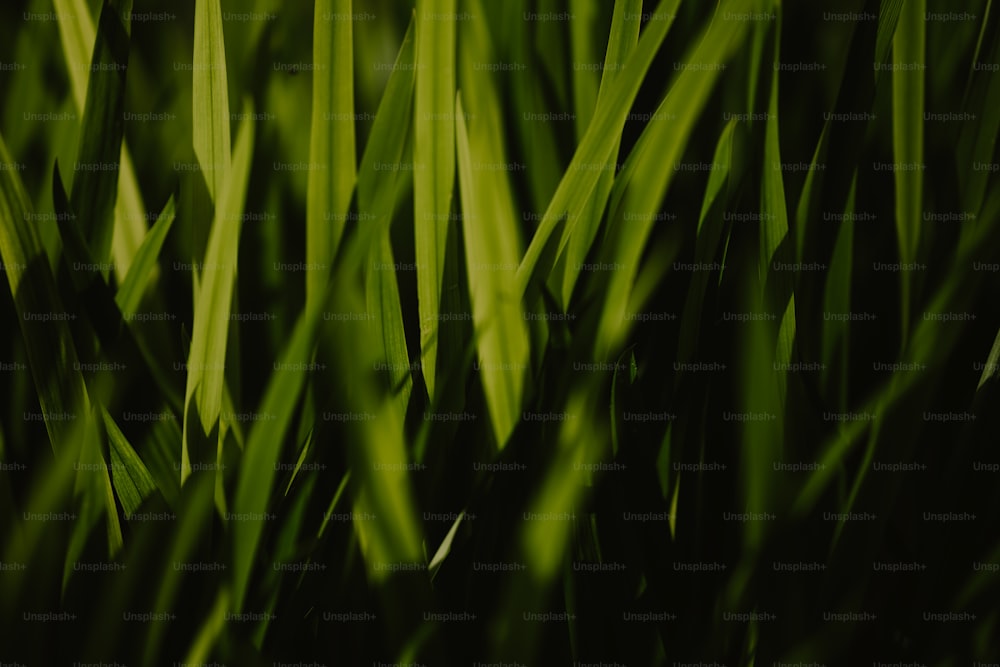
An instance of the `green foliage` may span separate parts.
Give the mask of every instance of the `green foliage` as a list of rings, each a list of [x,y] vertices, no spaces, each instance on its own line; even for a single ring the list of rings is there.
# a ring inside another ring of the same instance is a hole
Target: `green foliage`
[[[924,0],[867,0],[848,11],[774,0],[615,0],[462,0],[166,3],[123,0],[19,0],[0,10],[0,255],[10,295],[0,300],[0,528],[0,664],[650,664],[989,664],[1000,656],[996,461],[1000,204],[996,144],[1000,120],[1000,39],[992,0],[951,11]],[[972,622],[928,622],[924,612],[976,613]],[[876,613],[878,622],[834,622],[829,614]],[[918,564],[915,572],[884,573],[876,564]]]

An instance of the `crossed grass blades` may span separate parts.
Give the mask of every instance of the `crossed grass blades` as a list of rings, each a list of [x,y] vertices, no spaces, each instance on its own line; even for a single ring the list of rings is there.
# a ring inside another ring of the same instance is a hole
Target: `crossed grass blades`
[[[275,1],[152,3],[30,0],[3,7],[0,251],[11,297],[4,302],[1,444],[0,661],[229,664],[415,662],[419,664],[722,661],[734,664],[908,660],[942,667],[998,657],[997,576],[969,565],[1000,560],[993,474],[970,475],[970,463],[996,461],[997,257],[996,135],[1000,122],[1000,33],[991,0],[972,1],[967,20],[929,20],[932,0],[844,2],[829,8],[755,0],[641,2],[425,0],[410,3],[325,0],[293,8]],[[920,610],[976,613],[975,623],[924,624]],[[941,525],[920,520],[922,511],[970,511],[975,521]],[[924,472],[871,473],[875,462],[920,461]],[[881,575],[872,562],[919,563],[919,573]],[[823,614],[865,610],[876,622],[830,623]],[[976,415],[955,425],[928,424],[922,413]],[[810,573],[776,573],[773,562],[813,563]],[[926,170],[877,170],[875,163],[926,164]],[[780,472],[779,463],[809,462],[807,472]],[[945,323],[940,313],[977,314]]]

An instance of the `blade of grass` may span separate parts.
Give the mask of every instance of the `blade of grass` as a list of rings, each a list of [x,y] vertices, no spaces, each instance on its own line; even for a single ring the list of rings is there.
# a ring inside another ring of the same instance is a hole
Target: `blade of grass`
[[[602,316],[595,340],[595,354],[604,360],[625,334],[631,324],[625,317],[629,300],[628,296],[647,240],[674,172],[673,165],[680,157],[702,108],[707,101],[722,68],[745,38],[747,28],[744,22],[722,20],[712,22],[704,31],[688,62],[713,64],[709,71],[681,70],[638,141],[614,187],[619,193],[612,195],[613,212],[610,224],[621,228],[613,231],[618,237],[610,258],[616,269],[610,277]],[[747,2],[734,0],[723,4],[719,11],[738,13],[747,11]],[[630,70],[627,65],[626,72],[615,81],[615,88],[627,80]],[[643,51],[644,36],[629,62]],[[627,230],[622,226],[626,211],[632,219]]]
[[[104,4],[101,12],[88,83],[76,167],[71,193],[73,207],[82,222],[93,257],[100,263],[107,264],[110,258],[115,222],[114,212],[118,189],[120,162],[124,129],[124,102],[130,38],[130,19],[132,0],[112,0]],[[107,280],[111,264],[100,271]]]
[[[791,360],[796,330],[795,313],[795,298],[792,288],[792,280],[788,273],[772,271],[772,263],[778,255],[779,249],[786,240],[789,231],[779,136],[778,120],[779,72],[773,71],[768,114],[766,124],[761,206],[760,263],[758,269],[762,289],[772,286],[771,292],[778,300],[778,305],[785,304],[779,328],[774,357],[774,371],[779,400],[778,407],[784,405],[787,391],[787,375],[783,370]],[[777,6],[774,37],[774,62],[780,62],[781,8]]]
[[[199,448],[218,422],[221,407],[225,373],[221,360],[225,359],[229,328],[229,317],[235,284],[237,256],[254,140],[254,123],[246,120],[240,127],[231,177],[222,182],[217,210],[210,232],[203,273],[196,298],[186,387],[183,432],[181,481],[185,481],[191,472],[192,446]],[[247,102],[244,118],[252,118],[252,106]],[[196,452],[198,462],[208,454],[206,450]],[[198,423],[192,423],[195,413]],[[201,429],[197,434],[191,429]]]
[[[473,171],[473,149],[477,162],[489,164],[503,160],[503,153],[494,152],[490,139],[500,137],[497,117],[491,117],[492,102],[496,99],[484,87],[471,91],[482,104],[471,117],[476,118],[472,141],[476,141],[475,148],[471,146],[460,94],[456,99],[457,137],[459,172],[469,287],[480,365],[480,373],[498,446],[501,450],[519,421],[525,373],[529,356],[528,334],[518,297],[511,290],[513,272],[494,267],[515,267],[520,254],[512,197],[503,177],[483,178]]]
[[[127,141],[122,138],[121,169],[119,175],[112,246],[115,273],[119,281],[123,280],[145,232],[145,210]],[[57,22],[76,109],[82,115],[85,107],[90,68],[82,67],[90,58],[96,38],[96,30],[85,0],[52,0],[57,14],[63,16],[72,16],[74,20],[62,20]]]
[[[79,366],[79,360],[68,323],[73,315],[62,306],[45,252],[34,227],[28,222],[33,214],[25,188],[2,136],[0,136],[0,217],[0,250],[29,360],[29,364],[43,414],[57,416],[70,415],[89,410],[89,396]],[[45,424],[53,448],[58,454],[68,433],[67,426],[72,420],[45,417]]]
[[[353,38],[352,0],[316,0],[314,16],[313,61],[318,67],[313,73],[313,90],[310,144],[310,164],[326,167],[310,170],[308,175],[306,260],[309,264],[330,267],[336,254],[342,237],[356,179]],[[329,268],[307,272],[306,278],[307,302],[322,298],[329,277]]]
[[[571,235],[566,251],[561,294],[564,308],[568,307],[579,273],[599,227],[615,176],[613,170],[602,170],[596,187],[591,196],[589,207]],[[595,100],[588,109],[592,109],[594,104],[601,104],[608,94],[614,80],[638,42],[642,4],[641,0],[618,0],[615,4],[613,17],[599,90]],[[610,155],[614,157],[619,154],[620,138],[613,145]],[[588,113],[587,117],[588,123],[593,113]]]
[[[196,0],[195,7],[192,91],[193,148],[205,178],[209,194],[216,205],[227,180],[231,165],[230,111],[222,16],[220,0]]]
[[[455,175],[455,127],[453,115],[455,90],[456,0],[416,0],[416,63],[414,173],[414,205],[415,239],[422,368],[429,396],[433,399],[437,395],[439,319],[444,282],[447,239]]]
[[[895,211],[900,263],[914,263],[919,249],[922,214],[924,141],[923,132],[926,23],[925,18],[926,0],[909,0],[902,8],[893,43],[893,62],[896,68],[892,73],[893,109],[893,148],[896,165],[894,176],[895,190]],[[911,271],[901,271],[901,306],[902,346],[906,347],[909,337],[912,299],[911,288]]]
[[[112,476],[116,492],[126,516],[136,513],[145,499],[157,491],[156,483],[145,464],[133,448],[105,408],[101,405],[100,409],[110,448]]]
[[[115,295],[115,300],[126,320],[137,311],[146,288],[152,280],[163,245],[175,218],[176,210],[173,196],[171,195],[156,222],[145,236],[124,279]]]
[[[279,371],[272,376],[262,401],[260,412],[275,417],[256,424],[250,432],[240,468],[233,508],[234,516],[241,518],[232,524],[233,570],[232,609],[238,613],[243,607],[252,568],[255,561],[273,485],[275,464],[278,460],[287,431],[297,408],[297,400],[303,389],[307,374],[300,371]],[[308,365],[311,359],[323,302],[315,301],[298,322],[279,364],[279,368],[292,368]]]
[[[360,247],[368,250],[363,254],[372,261],[365,264],[367,303],[368,312],[376,317],[374,327],[377,339],[382,340],[385,359],[388,369],[388,385],[391,391],[400,390],[399,401],[405,411],[412,385],[396,272],[380,268],[395,265],[390,239],[390,227],[399,179],[395,171],[382,171],[378,165],[399,163],[403,158],[410,128],[414,83],[414,24],[412,20],[399,50],[393,71],[386,86],[365,150],[358,176],[357,195],[359,218],[366,220],[361,235]]]
[[[566,221],[560,244],[560,253],[582,214],[602,172],[609,168],[608,161],[615,143],[620,138],[630,109],[638,93],[641,84],[672,23],[679,0],[661,0],[656,10],[656,14],[666,16],[665,20],[652,22],[642,36],[605,98],[599,103],[589,127],[547,208],[522,260],[517,276],[517,293],[523,295],[536,270],[536,266],[551,235],[561,221]]]

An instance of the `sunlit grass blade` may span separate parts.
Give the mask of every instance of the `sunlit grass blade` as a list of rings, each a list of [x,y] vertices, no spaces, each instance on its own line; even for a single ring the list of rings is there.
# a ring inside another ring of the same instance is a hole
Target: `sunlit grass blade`
[[[561,294],[563,307],[568,307],[581,267],[590,249],[599,228],[615,176],[614,170],[610,168],[602,171],[597,184],[588,203],[589,209],[584,211],[582,219],[577,223],[566,248]],[[622,66],[628,59],[638,40],[642,5],[641,0],[617,0],[615,6],[605,59],[598,93],[593,103],[585,109],[592,109],[594,104],[603,104]],[[610,155],[618,156],[620,145],[619,141],[614,143]],[[589,123],[593,113],[588,113],[586,117]],[[578,100],[577,109],[581,108]]]
[[[487,138],[497,136],[497,126],[479,125],[497,119],[491,117],[490,95],[479,95],[482,106],[476,106],[473,137],[482,139],[472,149],[460,95],[456,102],[457,138],[466,261],[481,377],[498,446],[502,449],[520,418],[523,387],[529,354],[528,337],[519,299],[511,288],[519,251],[514,209],[509,189],[504,187],[503,178],[486,178],[473,170],[473,149],[476,162],[494,163],[503,156],[492,151]],[[498,267],[512,267],[506,271]]]
[[[573,62],[579,64],[589,64],[595,62],[594,57],[597,53],[593,37],[594,26],[598,7],[589,0],[570,0],[570,13],[574,17],[570,24],[570,48]],[[589,67],[578,66],[573,69],[572,90],[573,107],[576,117],[575,122],[576,137],[579,141],[584,135],[596,105],[599,87],[599,80],[595,72]],[[635,25],[638,29],[638,19]]]
[[[220,414],[225,376],[224,361],[229,331],[229,318],[237,269],[237,257],[244,204],[248,184],[255,126],[252,121],[245,121],[240,128],[233,160],[232,177],[224,181],[211,230],[205,258],[205,266],[197,294],[186,385],[181,480],[185,480],[190,473],[192,460],[191,446],[206,446],[204,440],[213,431]],[[202,461],[208,451],[198,451],[196,460]],[[251,107],[247,104],[245,117],[249,117]],[[200,428],[200,434],[191,430]]]
[[[565,561],[576,521],[585,521],[585,515],[576,515],[584,488],[581,475],[566,472],[579,470],[601,459],[610,448],[606,435],[596,417],[600,412],[594,383],[588,383],[574,392],[567,401],[566,412],[579,417],[564,422],[559,429],[553,458],[528,508],[523,514],[515,552],[516,558],[527,566],[525,576],[514,579],[506,590],[494,634],[497,644],[514,655],[531,655],[537,636],[532,624],[520,623],[523,613],[544,606],[551,588],[560,578],[560,567]]]
[[[175,218],[176,213],[173,195],[168,200],[154,225],[150,228],[137,252],[124,280],[115,295],[115,300],[126,319],[139,308],[143,294],[154,275],[163,245]]]
[[[708,26],[688,60],[697,63],[712,63],[716,66],[708,71],[680,70],[629,157],[626,165],[615,184],[619,196],[612,195],[611,225],[615,226],[616,244],[608,258],[617,265],[610,278],[601,319],[595,340],[595,354],[603,360],[627,331],[630,323],[625,318],[631,288],[643,251],[666,192],[674,174],[673,165],[682,155],[691,131],[719,76],[721,69],[745,38],[747,27],[740,22],[717,20]],[[735,0],[723,4],[721,11],[736,13],[747,10],[747,2]],[[615,89],[629,78],[629,66],[615,81]],[[643,51],[644,35],[630,61]],[[625,215],[630,217],[626,230]]]
[[[314,13],[313,60],[318,66],[314,71],[310,144],[310,164],[317,166],[308,173],[306,253],[307,262],[328,269],[310,271],[306,277],[307,300],[311,302],[324,294],[331,266],[342,237],[356,179],[353,34],[352,0],[316,0]]]
[[[433,399],[437,394],[439,329],[442,295],[444,284],[447,240],[455,174],[455,125],[453,115],[455,92],[456,0],[418,0],[416,6],[416,62],[414,170],[414,219],[422,366],[428,393]]]
[[[390,230],[394,204],[401,180],[396,171],[383,171],[378,165],[399,163],[403,159],[411,126],[414,80],[414,22],[411,21],[380,103],[358,174],[357,197],[359,216],[364,221],[359,238],[360,253],[371,260],[365,263],[367,312],[375,318],[372,326],[383,345],[390,391],[400,389],[399,400],[404,411],[409,399],[412,382],[396,273],[386,268],[396,266],[390,239]]]
[[[216,207],[229,174],[231,163],[230,110],[226,58],[220,0],[196,0],[195,7],[192,91],[193,145],[195,155],[205,176],[206,186]]]
[[[506,164],[507,158],[503,143],[503,123],[500,113],[501,99],[493,75],[473,70],[475,62],[491,62],[493,58],[489,35],[484,22],[474,18],[468,32],[469,38],[461,41],[461,93],[456,101],[457,139],[463,227],[468,285],[479,361],[479,375],[482,382],[498,447],[502,449],[520,418],[522,396],[529,357],[529,340],[519,296],[512,289],[521,248],[517,222],[518,215],[511,185],[506,173],[489,174],[475,167],[481,164]],[[478,2],[472,2],[475,16],[484,16]]]
[[[536,266],[551,235],[561,221],[566,222],[560,243],[560,252],[567,242],[583,212],[600,176],[609,166],[612,150],[621,135],[630,109],[645,76],[671,25],[679,0],[660,0],[655,13],[666,18],[650,23],[606,95],[602,95],[594,116],[583,139],[578,146],[571,162],[547,208],[522,260],[517,276],[517,292],[523,295],[536,270]]]
[[[925,20],[926,0],[908,0],[902,8],[893,43],[893,63],[897,68],[892,74],[893,108],[893,152],[895,160],[895,213],[900,263],[909,265],[916,260],[920,242],[923,208],[924,131],[923,118],[925,105],[924,94],[926,25]],[[901,271],[901,317],[903,346],[906,346],[909,336],[912,300],[911,271]]]
[[[93,256],[98,262],[107,264],[110,258],[115,221],[114,212],[117,197],[122,143],[124,134],[124,117],[125,86],[129,52],[131,0],[117,0],[104,4],[101,12],[87,89],[79,148],[71,195],[71,201],[83,227]],[[111,268],[109,264],[100,271],[107,278]]]

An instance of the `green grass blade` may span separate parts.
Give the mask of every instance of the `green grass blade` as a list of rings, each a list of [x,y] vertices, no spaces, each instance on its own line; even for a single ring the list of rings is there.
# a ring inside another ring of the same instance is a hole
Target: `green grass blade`
[[[157,491],[156,483],[146,466],[128,441],[106,409],[101,405],[100,409],[108,439],[111,458],[111,470],[115,491],[127,516],[137,512],[145,499]]]
[[[918,253],[923,210],[923,168],[924,152],[923,117],[925,105],[924,94],[926,25],[925,20],[926,0],[909,0],[902,9],[893,43],[893,64],[902,68],[892,72],[893,111],[893,147],[896,166],[894,175],[895,189],[895,211],[900,263],[914,263]],[[905,348],[909,335],[912,299],[911,288],[911,271],[900,271],[902,340]]]
[[[93,55],[81,130],[81,137],[71,195],[72,204],[84,228],[93,258],[106,265],[110,259],[115,222],[114,214],[117,197],[121,154],[124,131],[124,116],[125,86],[129,52],[131,0],[116,0],[103,5]],[[100,271],[107,278],[110,265]]]
[[[135,313],[139,306],[145,290],[152,280],[163,245],[175,218],[176,210],[173,196],[171,195],[156,222],[147,234],[135,255],[134,260],[115,296],[116,302],[126,318]]]
[[[264,526],[263,516],[268,507],[275,474],[275,467],[304,386],[307,374],[299,371],[282,371],[273,375],[262,402],[260,412],[275,417],[258,424],[251,430],[241,463],[233,508],[234,515],[241,518],[232,523],[233,555],[233,585],[232,608],[237,611],[242,609],[251,572]],[[307,364],[311,361],[322,303],[318,300],[298,321],[289,343],[280,360],[281,367],[290,367]]]
[[[581,269],[597,233],[612,186],[615,174],[610,170],[603,170],[583,216],[570,236],[565,256],[561,295],[564,308],[568,306]],[[615,6],[600,85],[595,104],[600,104],[604,102],[622,66],[628,59],[638,41],[642,4],[641,0],[618,0]],[[615,157],[619,154],[620,141],[615,141],[610,154]],[[588,112],[587,116],[588,122],[592,115]]]
[[[145,211],[129,148],[123,138],[115,214],[114,231],[112,242],[112,251],[115,272],[119,281],[123,280],[140,245],[145,231]],[[58,15],[72,16],[74,20],[63,20],[57,22],[76,109],[81,113],[85,109],[89,70],[78,66],[90,58],[96,38],[96,30],[85,0],[52,0]]]
[[[719,76],[720,69],[701,71],[685,69],[680,71],[636,145],[615,185],[620,194],[611,198],[621,203],[613,209],[611,224],[622,228],[616,232],[618,239],[610,260],[621,267],[610,276],[602,317],[595,340],[595,353],[603,360],[625,334],[630,324],[625,317],[629,302],[629,295],[646,242],[674,173],[673,165],[681,156],[692,129]],[[743,22],[717,20],[708,26],[688,60],[697,63],[715,63],[721,68],[746,37],[747,28]],[[747,10],[748,3],[735,0],[723,4],[724,11],[739,13]],[[630,69],[627,65],[626,72],[616,79],[614,89],[627,80]],[[643,36],[630,62],[643,51]],[[632,218],[626,231],[623,220],[626,211]],[[527,253],[521,270],[529,266]]]
[[[497,163],[503,160],[502,150],[498,154],[490,139],[498,136],[498,119],[491,112],[495,95],[471,92],[477,98],[476,112],[469,114],[475,119],[471,141],[460,96],[456,99],[457,140],[466,261],[475,332],[480,361],[480,373],[498,446],[502,449],[520,418],[525,371],[529,357],[528,333],[518,296],[512,289],[514,271],[520,252],[513,201],[503,176],[485,178],[473,169],[473,151],[477,163]],[[495,267],[512,267],[508,271]]]
[[[236,267],[243,208],[247,190],[254,136],[254,123],[246,120],[240,128],[233,160],[234,167],[230,178],[223,182],[216,213],[210,232],[205,262],[196,300],[186,387],[181,479],[185,480],[190,473],[192,439],[199,443],[211,433],[218,420],[221,407],[225,374],[223,361],[226,357],[230,313],[236,276]],[[192,423],[192,404],[197,415],[197,423]],[[248,103],[246,109],[248,119],[252,108]],[[191,432],[192,428],[201,430],[198,434]],[[207,452],[199,452],[199,461]]]
[[[216,206],[229,173],[231,164],[230,110],[222,16],[220,0],[196,0],[195,8],[192,91],[193,148],[205,178],[209,194]]]
[[[397,277],[395,272],[374,268],[396,265],[389,236],[394,204],[401,179],[395,171],[384,171],[378,165],[399,163],[404,158],[412,114],[414,80],[414,23],[412,19],[380,103],[358,174],[357,197],[359,216],[365,221],[362,226],[361,255],[371,259],[365,265],[367,304],[368,312],[376,318],[373,324],[377,339],[382,341],[385,361],[389,369],[387,374],[390,391],[400,390],[398,398],[405,411],[412,386]]]
[[[416,0],[416,62],[414,172],[414,204],[418,299],[420,323],[422,368],[429,395],[435,398],[438,373],[438,337],[450,212],[455,178],[455,125],[453,115],[455,92],[456,0]]]
[[[517,292],[523,295],[536,270],[536,266],[552,233],[562,221],[566,222],[559,250],[564,246],[581,216],[602,172],[608,168],[614,145],[619,140],[630,109],[645,76],[670,27],[679,0],[661,0],[655,12],[669,18],[650,24],[605,97],[600,97],[607,103],[599,104],[585,136],[578,146],[571,162],[548,206],[523,258],[517,274]]]
[[[326,167],[310,170],[308,176],[306,254],[308,264],[331,267],[342,237],[356,179],[353,35],[353,21],[348,19],[352,13],[352,0],[316,0],[314,16],[313,60],[317,67],[313,74],[313,90],[310,144],[310,163]],[[328,269],[309,271],[306,277],[307,300],[311,302],[324,294],[329,273]]]
[[[778,71],[773,71],[768,116],[766,121],[764,159],[761,198],[761,224],[759,273],[762,288],[766,285],[775,287],[770,292],[784,305],[773,362],[780,368],[785,368],[791,360],[796,329],[795,314],[795,297],[791,290],[792,279],[787,272],[772,272],[772,264],[778,256],[779,248],[787,239],[789,228],[779,137],[778,116],[779,78]],[[779,405],[784,405],[787,389],[787,372],[775,371]],[[780,62],[780,49],[781,20],[779,12],[775,30],[774,62]]]
[[[34,226],[29,222],[32,211],[28,196],[5,142],[0,135],[0,221],[0,252],[16,310],[42,412],[54,415],[75,414],[89,409],[88,393],[78,366],[79,361],[68,323],[71,316],[62,305],[48,261]],[[66,425],[73,422],[62,419],[46,419],[45,424],[53,447],[58,453],[68,433]],[[53,321],[41,320],[48,315]]]
[[[570,40],[571,56],[574,63],[583,64],[590,64],[594,62],[594,57],[597,53],[593,38],[594,26],[598,7],[589,0],[569,0],[570,11],[573,18],[570,22]],[[575,121],[576,137],[579,141],[584,135],[596,105],[599,87],[599,80],[595,72],[589,67],[575,67],[573,71],[572,88],[573,95],[572,99],[576,117]]]

